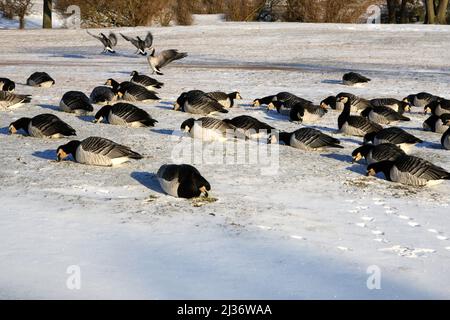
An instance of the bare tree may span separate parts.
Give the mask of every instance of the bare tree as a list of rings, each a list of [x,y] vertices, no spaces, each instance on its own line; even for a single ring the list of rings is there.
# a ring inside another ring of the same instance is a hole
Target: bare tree
[[[446,24],[447,20],[447,11],[449,3],[449,0],[425,0],[426,14],[426,23],[429,24]]]
[[[52,28],[52,0],[44,0],[43,5],[43,28]]]
[[[25,17],[29,12],[31,8],[32,4],[32,0],[0,0],[0,10],[4,12],[7,18],[12,18],[16,15],[19,19],[19,29],[25,29]]]
[[[388,15],[388,19],[389,23],[393,23],[392,24],[397,22],[396,20],[396,16],[397,0],[387,0]]]

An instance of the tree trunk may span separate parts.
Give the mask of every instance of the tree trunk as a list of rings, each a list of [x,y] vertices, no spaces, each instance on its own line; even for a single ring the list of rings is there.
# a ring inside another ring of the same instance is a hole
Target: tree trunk
[[[409,1],[410,0],[402,0],[401,5],[400,11],[401,23],[403,24],[408,23],[408,19],[407,10],[406,6]]]
[[[447,9],[449,2],[449,0],[441,0],[439,3],[439,5],[437,15],[437,23],[442,24],[446,24],[447,13]]]
[[[43,7],[43,28],[52,28],[52,0],[44,0]]]
[[[427,18],[426,23],[429,24],[433,24],[435,23],[436,17],[434,7],[434,0],[426,0],[426,16]]]
[[[396,23],[396,0],[387,0],[388,13],[388,17],[389,23]]]
[[[25,29],[25,17],[21,15],[19,17],[19,29]]]

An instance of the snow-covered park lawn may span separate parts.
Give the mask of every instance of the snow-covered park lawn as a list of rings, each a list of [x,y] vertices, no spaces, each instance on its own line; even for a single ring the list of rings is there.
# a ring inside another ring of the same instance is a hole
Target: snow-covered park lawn
[[[173,103],[181,92],[193,89],[239,91],[245,100],[221,118],[248,114],[284,130],[294,130],[298,125],[262,108],[251,108],[252,99],[286,90],[318,103],[328,95],[346,91],[368,98],[387,97],[401,98],[424,90],[450,99],[450,27],[420,26],[321,25],[286,23],[211,23],[207,21],[190,27],[151,28],[157,50],[175,48],[189,53],[188,57],[166,68],[164,75],[157,78],[166,84],[159,92],[162,101],[151,104],[136,103],[159,121],[155,128],[126,128],[104,124],[92,124],[89,117],[80,118],[57,110],[62,93],[71,90],[90,91],[110,78],[127,81],[132,70],[150,73],[146,59],[133,54],[134,49],[120,37],[116,55],[103,55],[100,43],[81,30],[0,30],[0,76],[17,81],[16,92],[33,95],[32,103],[0,114],[0,298],[134,298],[157,299],[184,298],[256,298],[279,299],[317,298],[450,298],[450,182],[427,188],[412,188],[365,176],[365,166],[351,163],[351,152],[362,140],[336,134],[338,112],[329,112],[316,127],[343,140],[344,149],[309,153],[280,145],[277,165],[272,172],[263,171],[263,164],[192,162],[212,184],[212,195],[218,201],[197,206],[189,200],[176,199],[161,193],[154,174],[162,164],[175,162],[173,149],[180,143],[172,134],[191,115],[171,110]],[[7,134],[9,124],[20,117],[37,115],[45,112],[56,114],[75,128],[80,139],[91,136],[102,136],[130,146],[145,155],[145,159],[113,168],[85,166],[69,161],[55,163],[55,148],[67,140],[47,140]],[[416,154],[450,170],[450,152],[440,149],[440,134],[422,131],[423,113],[413,108],[412,121],[400,125],[427,142],[412,150]],[[346,70],[356,70],[373,79],[365,88],[345,88],[339,81]],[[26,78],[35,71],[47,71],[57,82],[50,90],[25,86]],[[73,291],[66,286],[71,265],[81,270],[81,288]],[[368,290],[368,269],[380,271],[381,289]],[[149,28],[125,28],[114,31],[143,36]]]

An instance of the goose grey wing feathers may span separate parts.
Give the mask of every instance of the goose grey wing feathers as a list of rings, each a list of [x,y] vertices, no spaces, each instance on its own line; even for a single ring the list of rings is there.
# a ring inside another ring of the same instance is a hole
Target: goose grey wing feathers
[[[153,43],[153,36],[151,32],[148,32],[144,41],[145,48],[151,48],[151,47]]]
[[[397,159],[395,165],[399,171],[403,172],[407,172],[419,179],[431,180],[450,179],[450,173],[444,169],[433,164],[428,161],[418,157],[405,155]]]
[[[337,139],[325,134],[318,130],[313,128],[302,128],[297,130],[293,133],[296,140],[300,141],[309,147],[314,149],[329,146],[336,146],[340,144],[340,141]]]
[[[71,135],[75,135],[75,130],[69,125],[63,121],[58,117],[52,114],[40,114],[40,115],[33,117],[31,122],[33,127],[38,129],[46,136],[51,136],[58,133],[63,134],[67,136]]]
[[[367,133],[373,132],[375,131],[379,131],[383,129],[382,126],[367,119],[361,116],[349,116],[347,120],[347,123],[351,126],[358,129],[362,130]]]
[[[139,121],[143,121],[147,120],[152,119],[151,117],[146,111],[135,106],[127,103],[117,103],[112,106],[112,113],[129,123]]]
[[[32,100],[30,95],[25,95],[15,94],[10,92],[4,91],[0,91],[0,108],[6,108],[22,103],[28,103]]]
[[[84,151],[105,156],[111,159],[119,158],[124,157],[128,157],[138,159],[142,158],[141,155],[133,151],[128,147],[114,142],[108,139],[103,138],[99,137],[89,137],[82,141],[81,145]]]
[[[170,50],[165,50],[160,53],[157,57],[158,61],[157,62],[157,66],[155,66],[159,69],[163,67],[176,60],[182,59],[183,58],[187,56],[187,53],[181,53],[177,51],[179,50],[173,49],[168,49]]]

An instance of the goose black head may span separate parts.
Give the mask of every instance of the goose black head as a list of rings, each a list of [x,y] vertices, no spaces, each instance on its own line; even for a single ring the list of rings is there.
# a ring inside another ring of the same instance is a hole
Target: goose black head
[[[58,147],[56,152],[57,154],[57,161],[60,161],[66,158],[71,154],[74,155],[81,142],[77,140],[73,140],[68,143],[64,145]]]
[[[290,139],[292,134],[287,132],[281,131],[280,132],[272,133],[268,138],[267,144],[275,144],[277,143],[285,145],[290,145]]]
[[[371,144],[367,144],[355,149],[352,153],[352,163],[358,162],[359,161],[363,158],[365,158],[370,151],[374,146]]]
[[[236,100],[242,100],[242,98],[239,92],[235,91],[236,92],[233,92],[228,95],[231,99]]]
[[[444,113],[446,114],[442,114],[440,117],[441,120],[444,125],[450,126],[450,113]]]
[[[181,124],[180,129],[185,132],[190,132],[193,127],[196,120],[193,118],[191,118],[186,120]]]
[[[375,137],[377,133],[378,132],[371,132],[369,133],[368,133],[364,136],[363,141],[364,144],[373,143]]]
[[[31,120],[32,119],[24,117],[12,122],[9,126],[9,132],[10,134],[14,134],[18,132],[17,131],[21,130],[21,129],[26,131],[28,134],[28,127]]]
[[[174,106],[173,110],[177,111],[179,110],[183,110],[185,102],[186,102],[187,97],[187,93],[185,92],[183,92],[177,99],[174,105]]]
[[[92,121],[95,123],[99,123],[103,121],[103,119],[107,118],[107,117],[110,112],[112,108],[112,106],[110,105],[105,105],[107,106],[103,106],[95,115],[95,119]]]
[[[137,76],[140,74],[136,71],[132,71],[130,75],[132,77]]]
[[[267,105],[267,109],[269,110],[273,110],[276,109],[280,114],[280,110],[283,106],[283,103],[280,101],[276,100],[271,102]]]
[[[110,78],[106,80],[105,85],[113,87],[113,88],[118,87],[119,83],[113,79],[111,78]]]
[[[336,109],[336,96],[329,96],[320,102],[320,107],[324,109],[329,109],[327,108]]]
[[[253,101],[252,106],[255,107],[259,107],[261,104],[260,99],[256,99],[254,100]]]
[[[379,172],[383,173],[387,180],[391,180],[390,177],[390,171],[395,162],[392,161],[380,161],[382,162],[373,163],[367,166],[366,176],[376,176]]]
[[[155,51],[156,51],[153,47],[150,51],[150,55],[149,53],[150,57],[154,57],[155,55]]]
[[[431,102],[424,107],[424,114],[426,115],[428,113],[435,114],[436,108],[437,108],[439,104],[438,100],[436,100]]]
[[[366,108],[362,111],[361,111],[360,115],[366,118],[368,118],[370,113],[373,109],[372,107],[368,107]]]

